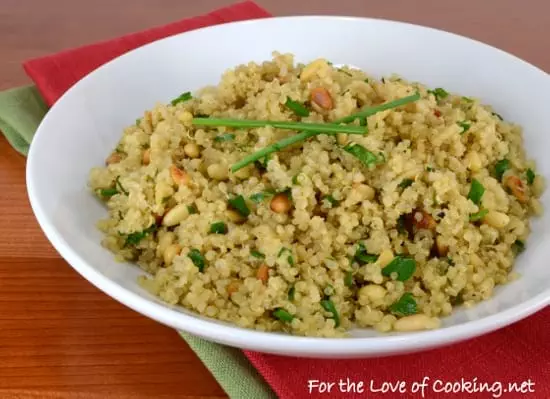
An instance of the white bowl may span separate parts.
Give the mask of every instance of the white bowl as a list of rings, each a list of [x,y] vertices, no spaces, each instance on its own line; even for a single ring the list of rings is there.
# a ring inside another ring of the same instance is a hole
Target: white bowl
[[[487,45],[449,33],[403,23],[370,19],[313,16],[277,18],[234,23],[197,30],[158,41],[135,50],[99,68],[72,87],[51,109],[40,126],[31,147],[27,167],[27,183],[32,208],[45,234],[62,256],[82,275],[101,290],[132,309],[169,326],[221,343],[247,349],[280,354],[311,357],[369,357],[417,351],[452,343],[492,331],[530,315],[550,303],[550,266],[550,211],[532,224],[533,232],[527,243],[527,249],[518,259],[515,268],[522,275],[519,280],[497,289],[494,297],[469,310],[459,310],[444,320],[441,329],[416,333],[380,335],[370,330],[355,330],[349,339],[308,338],[247,330],[200,316],[181,308],[167,305],[144,291],[135,281],[141,271],[133,265],[115,263],[112,254],[100,245],[101,233],[93,226],[107,212],[86,188],[89,169],[101,164],[120,138],[124,127],[133,123],[136,117],[159,101],[167,101],[186,91],[217,83],[225,70],[241,63],[270,59],[272,51],[293,52],[300,63],[323,56],[338,64],[350,64],[377,75],[399,74],[409,79],[481,99],[495,108],[506,119],[521,124],[525,129],[525,142],[529,155],[536,159],[538,173],[550,177],[550,128],[548,108],[550,101],[550,79],[546,73],[511,55]],[[546,209],[550,209],[549,195],[545,194],[541,199]]]

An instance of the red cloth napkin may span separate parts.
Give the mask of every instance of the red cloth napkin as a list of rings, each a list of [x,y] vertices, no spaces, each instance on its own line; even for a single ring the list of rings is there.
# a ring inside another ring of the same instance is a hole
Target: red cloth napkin
[[[511,326],[482,337],[444,348],[416,354],[377,359],[347,360],[315,360],[284,357],[245,351],[245,354],[281,398],[331,397],[395,398],[399,397],[454,398],[517,398],[521,397],[540,398],[550,398],[550,307]],[[194,18],[184,20],[150,30],[24,62],[24,68],[34,81],[49,105],[53,104],[63,93],[81,78],[104,63],[132,49],[161,38],[201,27],[239,20],[259,18],[271,16],[252,2],[247,1]],[[523,383],[524,393],[505,392],[509,383]],[[491,391],[469,393],[468,389],[480,389],[482,383],[488,384]],[[456,393],[436,392],[455,382]],[[350,384],[355,383],[355,393],[348,388],[348,379]],[[312,390],[310,394],[308,384],[311,379]],[[423,396],[421,384],[426,383]],[[359,382],[364,383],[360,392]],[[333,383],[329,393],[327,386]],[[339,385],[341,379],[346,384]]]

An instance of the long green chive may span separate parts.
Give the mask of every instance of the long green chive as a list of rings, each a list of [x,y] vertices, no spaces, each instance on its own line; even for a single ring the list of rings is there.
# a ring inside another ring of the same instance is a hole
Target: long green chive
[[[320,303],[323,309],[328,312],[332,314],[332,317],[335,323],[335,327],[338,327],[340,324],[340,320],[339,315],[334,304],[332,300],[328,299],[323,299]]]
[[[282,121],[233,119],[215,118],[193,118],[192,124],[200,126],[223,126],[235,128],[250,128],[270,126],[281,129],[294,130],[299,130],[307,132],[334,134],[341,133],[365,135],[366,131],[364,127],[339,125],[326,123],[292,122]]]
[[[172,100],[170,104],[175,105],[181,102],[184,102],[189,100],[192,98],[192,94],[189,92],[185,92],[178,97]]]
[[[301,117],[305,117],[309,116],[310,113],[308,109],[302,104],[297,101],[292,100],[290,97],[287,97],[287,101],[285,102],[285,106],[289,109],[294,112],[294,114]]]
[[[295,135],[289,136],[258,151],[245,157],[240,161],[231,166],[231,170],[233,173],[262,158],[270,154],[281,150],[300,141],[304,141],[311,137],[322,133],[323,132],[307,131],[303,131]],[[372,107],[368,107],[356,113],[346,117],[335,120],[332,124],[350,123],[357,119],[365,118],[373,115],[379,112],[397,107],[416,101],[421,97],[417,92],[416,94],[382,104]],[[340,129],[338,132],[342,132]]]

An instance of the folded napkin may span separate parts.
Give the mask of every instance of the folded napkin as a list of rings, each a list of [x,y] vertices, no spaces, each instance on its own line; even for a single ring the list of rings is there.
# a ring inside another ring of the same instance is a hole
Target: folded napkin
[[[424,397],[428,398],[451,397],[485,398],[500,397],[516,398],[522,396],[537,398],[550,398],[550,345],[549,340],[550,310],[548,308],[522,321],[480,338],[444,348],[416,354],[376,359],[338,360],[319,360],[284,357],[244,351],[225,347],[182,333],[183,337],[209,369],[231,398],[260,398],[273,396],[273,391],[282,398],[323,397],[366,397],[371,398]],[[268,13],[251,2],[245,2],[196,18],[190,19],[121,38],[29,61],[24,66],[48,105],[53,104],[65,91],[82,77],[100,65],[129,50],[162,37],[204,26],[235,20],[268,17]],[[47,109],[35,87],[27,87],[0,93],[0,128],[15,148],[24,154],[36,127]],[[446,383],[462,382],[457,392],[447,394],[436,391],[444,388]],[[505,393],[509,383],[523,383],[523,393]],[[272,390],[261,379],[251,364],[256,368],[269,384]],[[479,392],[481,382],[487,384],[484,394]],[[422,382],[426,383],[423,396],[421,388]]]

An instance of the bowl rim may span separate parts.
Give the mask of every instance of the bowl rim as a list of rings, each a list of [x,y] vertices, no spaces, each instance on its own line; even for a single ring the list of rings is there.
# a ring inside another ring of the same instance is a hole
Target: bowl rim
[[[44,127],[53,114],[49,111],[38,127],[29,151],[26,169],[26,180],[29,201],[38,223],[48,239],[64,260],[89,282],[111,297],[133,310],[170,327],[196,335],[218,343],[240,348],[270,353],[285,354],[297,353],[306,357],[336,357],[381,356],[402,353],[415,352],[458,342],[497,330],[525,318],[550,305],[550,288],[536,296],[528,299],[513,307],[479,319],[468,321],[456,326],[443,327],[433,330],[371,337],[329,338],[296,336],[273,332],[264,332],[232,325],[221,324],[215,319],[208,320],[172,309],[167,305],[155,302],[119,285],[95,269],[91,262],[87,261],[68,245],[63,236],[54,226],[41,204],[34,180],[33,171],[38,167],[35,154],[40,147],[39,143],[45,139]],[[52,107],[52,110],[70,100],[81,82],[92,78],[98,70],[104,69],[135,52],[145,51],[161,42],[176,40],[183,35],[199,34],[204,30],[225,30],[228,26],[243,25],[260,25],[275,20],[306,20],[319,19],[327,21],[344,21],[370,23],[384,23],[404,25],[417,29],[429,30],[438,35],[448,35],[473,42],[487,50],[496,51],[523,63],[525,67],[533,68],[547,75],[543,70],[510,53],[472,38],[443,30],[421,25],[387,19],[326,15],[304,15],[300,16],[270,17],[225,23],[201,28],[173,35],[141,46],[109,61],[86,75],[65,92]]]

